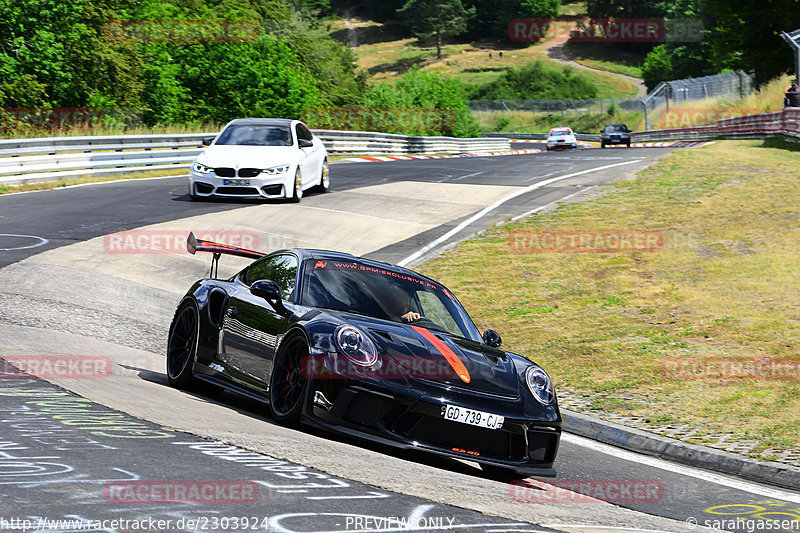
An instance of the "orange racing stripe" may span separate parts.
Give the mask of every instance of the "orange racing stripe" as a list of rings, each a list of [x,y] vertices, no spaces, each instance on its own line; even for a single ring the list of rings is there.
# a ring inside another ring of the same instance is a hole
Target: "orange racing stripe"
[[[417,326],[411,325],[411,327],[433,345],[445,358],[461,380],[468,384],[471,380],[471,378],[467,369],[464,364],[456,354],[444,343],[428,330]]]

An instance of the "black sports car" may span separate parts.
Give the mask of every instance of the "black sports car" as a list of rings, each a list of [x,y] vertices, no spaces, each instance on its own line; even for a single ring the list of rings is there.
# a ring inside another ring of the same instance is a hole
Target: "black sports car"
[[[406,269],[337,252],[302,249],[282,250],[266,254],[197,239],[190,233],[187,249],[214,253],[210,277],[196,282],[179,304],[168,335],[167,372],[170,383],[178,388],[196,385],[208,391],[230,390],[268,403],[273,417],[280,423],[303,423],[401,448],[420,450],[475,461],[494,474],[555,476],[553,464],[558,448],[562,422],[551,380],[542,368],[522,357],[499,349],[501,337],[490,329],[481,334],[456,298],[440,283]],[[216,279],[214,269],[222,253],[257,259],[229,280]]]

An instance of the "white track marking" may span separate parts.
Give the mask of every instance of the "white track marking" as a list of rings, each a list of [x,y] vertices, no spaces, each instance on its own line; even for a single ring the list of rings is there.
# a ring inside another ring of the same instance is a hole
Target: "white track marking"
[[[692,467],[677,464],[658,458],[639,454],[568,433],[562,433],[561,440],[618,458],[686,476],[692,477],[734,489],[770,498],[800,503],[800,494],[779,489],[771,488],[731,477],[718,474]]]
[[[498,225],[503,225],[510,222],[514,222],[518,220],[529,216],[535,213],[545,209],[561,202],[563,202],[577,195],[595,188],[595,186],[590,186],[592,187],[583,188],[569,195],[549,203],[545,205],[531,210],[525,213],[516,216],[510,219],[510,221],[501,223]]]
[[[0,237],[13,237],[24,238],[37,239],[39,242],[35,244],[26,246],[15,247],[11,248],[0,248],[0,251],[7,251],[29,249],[38,247],[47,244],[50,240],[37,236],[30,235],[8,234],[0,234]]]
[[[478,171],[480,172],[476,172],[458,177],[454,178],[450,181],[456,181],[470,177],[476,176],[484,173],[486,171]]]
[[[589,169],[548,179],[536,183],[510,194],[478,212],[449,231],[409,256],[397,263],[398,266],[404,266],[421,257],[430,250],[439,245],[498,207],[503,204],[517,197],[535,190],[555,182],[590,173],[618,166],[639,162],[642,159],[636,159]]]
[[[589,530],[598,529],[596,530],[626,531],[638,533],[665,533],[665,530],[642,529],[619,526],[606,526],[586,524],[542,524],[543,527],[556,529],[561,528],[575,528]]]
[[[342,496],[309,496],[305,499],[312,500],[335,500],[333,499],[341,500],[364,499],[379,499],[391,497],[387,494],[372,491],[364,495]]]

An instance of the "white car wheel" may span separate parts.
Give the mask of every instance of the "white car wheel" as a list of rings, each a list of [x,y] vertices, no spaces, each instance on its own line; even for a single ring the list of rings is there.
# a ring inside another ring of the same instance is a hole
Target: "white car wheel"
[[[327,158],[324,160],[322,165],[320,182],[317,188],[322,192],[328,192],[330,185],[329,168]]]
[[[290,199],[294,202],[299,202],[303,196],[302,183],[302,179],[301,172],[299,168],[297,168],[295,174],[293,190],[293,194]]]

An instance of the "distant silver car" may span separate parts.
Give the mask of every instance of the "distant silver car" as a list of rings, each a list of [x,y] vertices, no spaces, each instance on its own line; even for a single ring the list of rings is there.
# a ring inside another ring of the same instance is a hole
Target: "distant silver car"
[[[189,194],[194,201],[207,197],[252,198],[258,199],[287,198],[299,202],[305,191],[314,187],[323,192],[328,190],[330,183],[327,151],[321,140],[313,134],[305,124],[298,120],[267,118],[235,119],[228,123],[216,138],[204,139],[203,144],[207,147],[198,156],[192,165],[189,181]]]
[[[558,127],[550,130],[546,139],[546,148],[548,151],[558,149],[577,149],[577,140],[572,130],[568,127]]]

